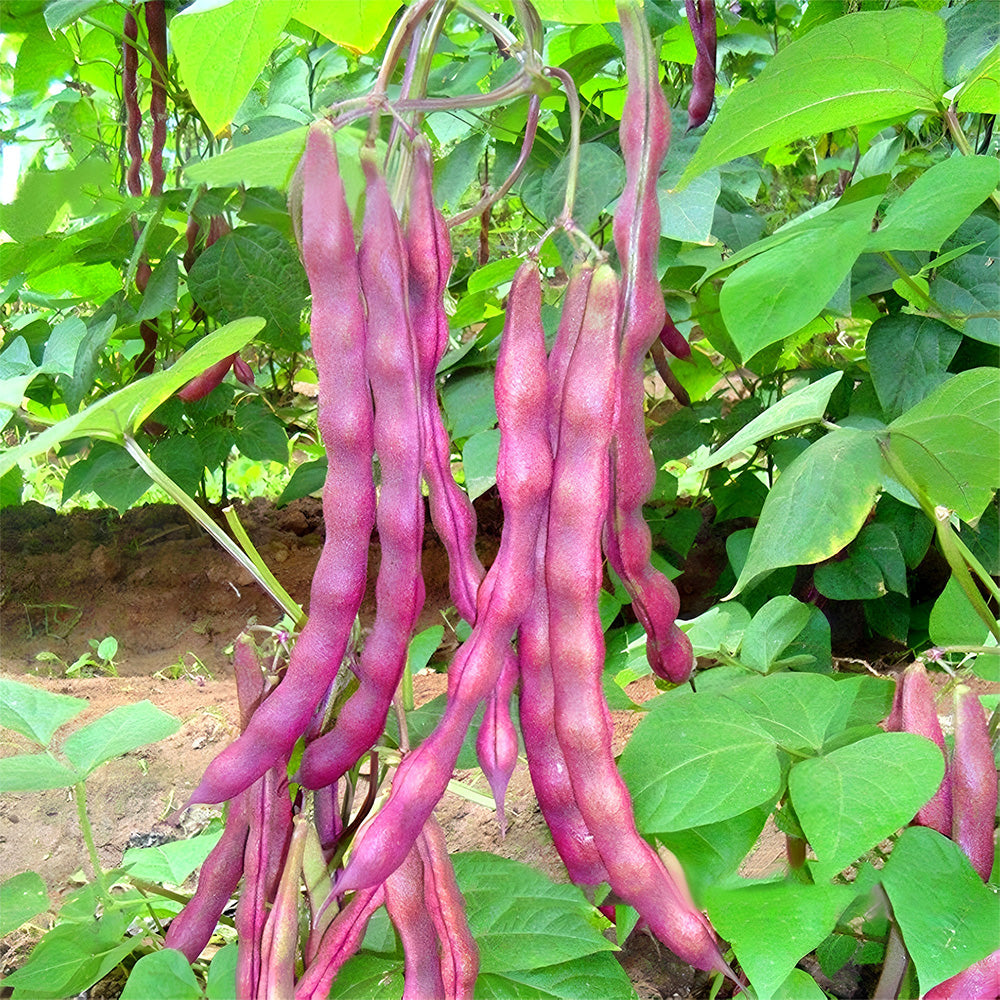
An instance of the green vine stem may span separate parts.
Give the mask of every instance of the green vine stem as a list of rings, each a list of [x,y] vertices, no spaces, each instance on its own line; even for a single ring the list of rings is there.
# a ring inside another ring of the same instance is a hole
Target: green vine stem
[[[98,855],[86,804],[86,796],[85,781],[80,781],[73,786],[79,823],[96,881],[105,897],[110,895],[105,876],[104,870]]]
[[[954,142],[964,156],[974,155],[974,151],[958,119],[956,106],[952,102],[945,114],[946,124]],[[999,210],[1000,208],[1000,196],[995,189],[989,194],[990,199]]]
[[[251,575],[288,617],[297,622],[302,614],[301,608],[282,590],[280,594],[272,587],[273,574],[264,575],[250,558],[212,519],[188,494],[162,471],[149,457],[130,434],[124,434],[124,445],[127,451],[146,474],[177,503]]]

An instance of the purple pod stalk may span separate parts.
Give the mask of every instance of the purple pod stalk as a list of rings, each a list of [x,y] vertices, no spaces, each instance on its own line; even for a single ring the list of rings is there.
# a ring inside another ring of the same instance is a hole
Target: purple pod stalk
[[[375,510],[375,493],[372,475],[373,423],[371,396],[365,364],[365,317],[352,224],[339,174],[333,135],[322,122],[311,126],[301,167],[302,210],[301,215],[302,252],[312,292],[311,342],[319,376],[319,424],[325,445],[338,459],[330,464],[322,495],[326,538],[312,584],[308,620],[293,649],[286,675],[272,694],[259,707],[245,733],[214,758],[190,802],[220,802],[232,797],[289,755],[341,665],[366,585],[368,550]]]
[[[375,404],[374,443],[382,474],[376,521],[381,548],[381,560],[376,583],[376,617],[356,670],[360,685],[342,708],[331,731],[307,745],[297,778],[306,788],[319,788],[340,779],[377,740],[383,731],[391,703],[405,666],[409,639],[425,600],[421,564],[425,510],[420,489],[423,455],[415,343],[409,317],[407,257],[397,217],[384,178],[370,155],[363,158],[367,182],[364,227],[359,256],[359,274],[368,309],[368,340],[365,358]]]
[[[501,836],[505,835],[507,826],[504,808],[506,790],[516,765],[519,746],[517,735],[510,712],[510,703],[518,678],[517,660],[512,650],[508,650],[495,689],[488,695],[483,718],[477,737],[477,758],[490,786],[496,806]]]
[[[415,845],[400,866],[385,881],[385,895],[387,911],[400,937],[404,952],[404,985],[403,1000],[439,1000],[446,995],[438,949],[438,934],[430,912],[425,903],[424,867]]]
[[[950,769],[950,776],[953,818],[952,838],[963,850],[982,879],[988,881],[994,862],[994,828],[998,799],[997,773],[985,711],[977,695],[966,686],[959,686],[954,692],[954,715],[955,727],[954,746]]]
[[[449,1000],[472,1000],[479,964],[478,948],[468,924],[464,899],[459,889],[443,833],[439,824],[432,816],[425,825],[417,841],[417,846],[423,866],[423,876],[425,891],[425,903],[434,923],[441,946],[441,970],[445,997]]]
[[[341,967],[358,949],[372,914],[385,902],[384,886],[380,885],[357,893],[333,920],[324,933],[315,955],[296,984],[294,995],[295,1000],[326,1000],[333,982]]]
[[[495,685],[511,639],[531,597],[532,576],[523,570],[533,562],[539,527],[545,511],[551,477],[551,453],[548,431],[548,387],[543,329],[541,322],[541,289],[538,265],[530,260],[519,268],[512,285],[496,374],[495,391],[501,438],[496,479],[505,514],[499,552],[479,591],[475,626],[450,667],[458,676],[439,725],[421,745],[405,757],[398,770],[386,805],[360,838],[336,886],[339,892],[373,885],[383,881],[403,861],[445,789],[475,709]]]
[[[550,645],[554,684],[555,729],[579,809],[607,871],[612,889],[644,917],[656,935],[683,959],[698,968],[730,973],[707,920],[693,905],[675,858],[670,870],[636,830],[629,794],[617,771],[611,747],[612,726],[601,683],[605,649],[597,603],[602,582],[601,531],[609,500],[609,455],[617,357],[614,322],[619,307],[617,278],[608,266],[595,271],[585,318],[567,375],[549,509],[544,574],[549,593]],[[579,482],[597,486],[581,492]]]

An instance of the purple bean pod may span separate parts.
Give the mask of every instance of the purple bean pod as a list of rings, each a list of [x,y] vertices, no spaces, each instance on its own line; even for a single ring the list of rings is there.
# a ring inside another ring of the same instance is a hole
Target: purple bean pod
[[[615,337],[619,312],[618,281],[610,267],[601,266],[593,277],[586,315],[567,374],[551,493],[544,573],[549,594],[550,652],[553,666],[555,726],[579,809],[606,869],[612,889],[646,919],[653,932],[681,958],[698,968],[732,973],[725,963],[708,920],[693,906],[675,858],[669,868],[636,830],[629,794],[618,773],[611,748],[612,726],[601,683],[605,647],[597,605],[602,582],[601,531],[610,500],[609,457],[617,359]],[[598,484],[596,489],[581,490],[580,483]]]
[[[421,565],[424,524],[424,507],[420,485],[423,456],[415,346],[408,312],[408,269],[404,244],[387,185],[372,156],[362,155],[367,181],[364,227],[359,256],[361,282],[368,308],[367,366],[375,402],[374,442],[382,474],[376,521],[381,549],[381,561],[376,584],[376,617],[363,649],[357,672],[360,685],[341,710],[332,730],[307,745],[297,778],[306,788],[319,788],[340,779],[377,740],[384,729],[391,702],[405,667],[409,639],[425,599]]]
[[[234,796],[287,756],[308,724],[314,709],[338,673],[365,590],[369,541],[375,513],[375,493],[372,475],[373,425],[371,397],[365,365],[365,319],[352,224],[338,170],[333,135],[324,123],[312,125],[300,169],[302,197],[302,252],[312,291],[311,341],[319,375],[319,425],[327,450],[337,459],[330,462],[323,495],[326,539],[312,583],[308,620],[293,649],[285,678],[254,714],[246,733],[215,757],[192,797],[191,802],[220,802]]]
[[[283,868],[269,913],[261,934],[262,972],[257,989],[256,1000],[293,1000],[298,939],[298,907],[300,895],[300,879],[309,821],[301,814],[292,819],[293,829]]]
[[[998,798],[997,770],[990,740],[987,718],[978,696],[966,686],[960,685],[954,692],[954,719],[955,725],[954,746],[950,769],[950,780],[953,814],[952,838],[963,850],[982,879],[988,882],[994,863],[994,827]]]
[[[141,174],[142,156],[141,135],[142,116],[138,101],[137,77],[138,73],[138,52],[136,46],[138,35],[138,27],[133,10],[129,9],[125,12],[123,26],[123,69],[122,76],[123,98],[125,109],[125,146],[129,159],[126,176],[126,189],[130,195],[136,197],[141,196],[143,187]]]
[[[540,316],[541,292],[538,264],[530,260],[520,267],[512,284],[496,373],[495,392],[501,435],[497,482],[505,514],[499,552],[479,591],[475,627],[455,658],[451,670],[459,669],[459,677],[439,725],[423,743],[404,758],[396,774],[388,801],[359,840],[337,884],[338,892],[380,884],[402,862],[446,788],[474,711],[496,683],[513,635],[531,597],[532,577],[523,570],[533,562],[539,526],[544,516],[551,476],[551,453],[548,430],[548,387],[543,329]]]
[[[518,670],[517,659],[512,650],[507,651],[496,687],[487,697],[483,719],[477,737],[477,758],[490,786],[496,805],[501,836],[505,835],[507,825],[504,807],[506,791],[516,766],[519,747],[518,737],[510,712],[511,699],[518,680]]]
[[[897,683],[896,694],[892,713],[886,723],[886,730],[908,732],[924,736],[938,745],[945,762],[945,773],[940,786],[931,799],[918,810],[914,822],[918,825],[931,827],[949,838],[952,834],[952,780],[948,763],[948,754],[936,709],[934,694],[925,667],[919,663],[914,663],[907,668]]]
[[[924,994],[924,1000],[996,1000],[1000,995],[1000,948],[970,967],[934,987]]]
[[[375,887],[358,892],[337,915],[327,928],[312,960],[308,964],[296,985],[294,995],[295,1000],[326,1000],[333,982],[342,965],[358,950],[371,915],[385,902],[384,884]]]
[[[468,924],[465,903],[459,888],[441,827],[432,816],[425,825],[417,841],[417,846],[423,866],[425,902],[435,926],[441,946],[441,969],[445,1000],[472,1000],[479,964],[478,948]]]
[[[696,58],[693,68],[693,86],[688,105],[688,131],[703,124],[711,111],[714,98],[716,71],[717,30],[714,0],[685,0],[685,6],[690,28],[696,47]]]
[[[236,972],[237,996],[241,998],[256,997],[264,973],[262,939],[269,908],[273,902],[283,867],[292,827],[291,803],[285,771],[287,758],[280,767],[270,770],[241,796],[246,802],[249,830],[244,858],[244,880],[235,911],[235,922],[238,938],[237,968]]]
[[[612,234],[624,268],[619,323],[622,334],[613,427],[610,515],[605,533],[605,552],[633,600],[633,610],[647,632],[647,657],[653,670],[678,684],[687,679],[687,673],[674,675],[667,667],[677,658],[666,655],[680,602],[675,586],[651,564],[652,537],[641,510],[655,482],[655,467],[646,437],[644,414],[644,358],[662,330],[666,313],[657,273],[660,221],[656,184],[660,167],[670,141],[670,115],[658,80],[656,59],[641,6],[631,2],[619,2],[618,7],[622,30],[629,87],[620,127],[620,143],[626,167],[626,185],[615,214]]]
[[[438,934],[430,912],[425,903],[424,869],[419,852],[415,845],[401,865],[385,880],[385,895],[387,911],[400,937],[404,952],[404,985],[403,1000],[441,1000],[445,995],[441,964],[438,953]]]
[[[144,12],[151,58],[151,80],[150,113],[152,125],[149,159],[151,180],[150,193],[154,197],[162,194],[165,175],[163,164],[163,150],[166,138],[167,113],[166,108],[167,94],[164,76],[167,66],[167,43],[165,9],[164,0],[148,0],[144,5]]]
[[[691,346],[674,323],[669,313],[665,313],[664,323],[658,336],[660,341],[666,349],[677,358],[684,359],[691,357]]]

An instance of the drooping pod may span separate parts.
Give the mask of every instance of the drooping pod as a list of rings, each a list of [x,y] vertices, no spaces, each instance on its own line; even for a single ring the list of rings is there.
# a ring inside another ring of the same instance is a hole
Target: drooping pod
[[[190,801],[220,802],[233,797],[288,755],[339,670],[366,586],[368,548],[376,510],[373,476],[373,412],[365,360],[366,323],[352,223],[340,177],[332,133],[323,122],[311,126],[299,175],[300,205],[298,211],[302,253],[312,292],[311,342],[319,377],[319,425],[326,448],[337,458],[330,462],[322,496],[326,538],[312,583],[308,620],[294,647],[285,677],[256,711],[245,733],[213,759]]]
[[[474,711],[496,683],[513,634],[530,600],[532,575],[524,569],[532,564],[539,527],[546,509],[551,475],[551,453],[548,430],[548,389],[538,265],[530,260],[519,268],[511,288],[494,389],[501,434],[497,481],[505,516],[498,556],[479,589],[475,626],[451,664],[459,679],[450,692],[443,718],[428,738],[404,758],[396,774],[389,800],[360,838],[337,884],[338,892],[378,884],[402,862],[447,786]]]
[[[420,487],[423,457],[416,347],[410,321],[407,257],[399,224],[385,180],[373,157],[362,153],[367,184],[364,226],[359,255],[359,276],[367,305],[368,329],[366,364],[375,405],[374,444],[382,474],[376,519],[382,557],[376,583],[376,615],[357,667],[359,686],[343,706],[331,730],[306,746],[297,778],[306,788],[319,788],[340,778],[372,747],[384,729],[391,702],[405,667],[408,643],[425,596],[421,565],[424,520],[424,506]]]
[[[621,122],[620,142],[626,169],[626,185],[614,217],[613,236],[623,270],[619,326],[621,337],[614,413],[611,474],[612,484],[604,548],[610,563],[632,598],[633,610],[647,632],[647,657],[653,670],[677,684],[687,679],[691,665],[677,673],[672,666],[682,660],[671,654],[671,631],[680,605],[674,584],[652,566],[652,536],[641,509],[653,488],[656,470],[646,437],[644,413],[644,358],[663,328],[666,313],[657,273],[660,221],[656,186],[659,170],[669,142],[670,118],[657,74],[657,63],[642,8],[634,2],[620,2],[618,7],[623,34],[629,86]]]
[[[968,687],[961,684],[954,693],[954,718],[955,724],[954,747],[950,768],[951,801],[953,812],[952,839],[961,846],[982,879],[988,881],[994,864],[994,827],[998,797],[997,771],[985,712],[978,696]]]
[[[693,86],[688,105],[688,131],[701,125],[706,121],[713,105],[716,76],[717,30],[714,0],[685,0],[685,7],[696,50],[696,57],[692,72]]]

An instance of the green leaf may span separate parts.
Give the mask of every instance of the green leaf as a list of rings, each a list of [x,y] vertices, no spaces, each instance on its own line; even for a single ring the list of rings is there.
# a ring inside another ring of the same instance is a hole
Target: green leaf
[[[811,607],[788,595],[772,598],[756,613],[745,631],[739,659],[744,664],[761,673],[769,672],[785,649],[805,626],[811,615]]]
[[[62,752],[80,772],[87,774],[103,763],[138,748],[170,736],[180,728],[180,721],[157,708],[146,700],[135,704],[121,706],[112,710],[91,723],[73,732],[62,745]]]
[[[93,323],[80,343],[75,358],[71,379],[67,382],[61,382],[61,388],[64,402],[71,413],[77,411],[83,400],[93,387],[96,373],[99,367],[101,355],[110,339],[117,323],[117,316],[111,315],[103,322]]]
[[[0,725],[14,730],[43,746],[48,744],[57,729],[75,717],[88,706],[86,700],[65,695],[52,693],[30,685],[0,677]]]
[[[866,350],[875,391],[887,420],[892,420],[919,402],[949,377],[946,371],[962,340],[961,334],[937,320],[898,312],[892,316],[879,318],[870,328],[866,338]]]
[[[45,6],[43,13],[47,27],[53,33],[60,28],[64,27],[88,12],[95,7],[100,6],[103,0],[51,0]]]
[[[342,0],[333,6],[328,0],[298,0],[294,7],[293,16],[337,44],[360,53],[371,51],[381,39],[398,7],[396,0]]]
[[[413,672],[417,672],[425,668],[432,657],[439,647],[444,635],[444,626],[437,625],[429,627],[414,635],[409,644],[407,664]]]
[[[995,367],[966,370],[947,380],[944,384],[889,425],[889,445],[906,470],[926,492],[932,503],[955,511],[963,521],[972,522],[982,513],[1000,483],[1000,383]]]
[[[307,288],[303,269],[296,250],[280,231],[264,226],[250,226],[239,228],[223,236],[199,256],[188,277],[188,286],[195,301],[211,315],[226,323],[251,314],[261,315],[267,320],[263,337],[276,348],[294,350],[299,346],[301,313],[306,303]]]
[[[491,262],[473,272],[468,278],[468,292],[472,293],[478,291],[492,289],[511,281],[523,262],[520,257],[506,257]]]
[[[980,879],[960,847],[934,830],[923,827],[912,827],[903,832],[883,870],[881,879],[900,927],[907,950],[916,968],[921,994],[980,960],[995,949],[997,944],[997,906],[995,896]]]
[[[810,866],[814,879],[819,882],[829,879],[909,821],[938,788],[945,772],[942,753],[933,742],[915,734],[894,732],[875,735],[835,750],[824,756],[801,761],[792,766],[788,783],[792,804],[817,858]]]
[[[565,24],[604,24],[617,22],[618,16],[614,0],[540,0],[534,5],[543,20],[559,22]]]
[[[772,1000],[827,1000],[828,995],[819,985],[814,978],[802,969],[795,968],[789,974],[773,995]]]
[[[532,970],[514,970],[504,975],[493,973],[480,974],[476,984],[476,997],[485,1000],[528,1000],[533,997],[539,1000],[578,1000],[582,997],[599,997],[603,1000],[636,1000],[636,992],[620,963],[609,954],[592,954],[560,964]]]
[[[744,633],[751,620],[751,615],[746,608],[735,602],[716,605],[698,617],[687,622],[678,622],[679,626],[685,631],[691,641],[695,655],[712,657],[721,652],[729,656],[734,656],[740,648]]]
[[[497,429],[489,429],[474,434],[467,440],[462,452],[463,467],[466,487],[470,500],[474,500],[489,489],[495,484],[501,432]]]
[[[928,628],[931,640],[936,646],[967,645],[983,645],[987,639],[988,629],[983,620],[975,610],[956,578],[951,575],[943,591],[935,601],[930,613]]]
[[[403,959],[394,952],[380,953],[362,951],[350,958],[338,973],[329,994],[330,1000],[400,1000],[404,990],[403,969]]]
[[[874,523],[865,526],[848,548],[846,558],[818,566],[813,577],[820,594],[835,600],[854,600],[875,599],[883,596],[889,591],[907,594],[905,562],[896,536],[887,525]]]
[[[814,753],[821,748],[831,729],[844,713],[844,702],[851,694],[830,678],[819,674],[783,672],[764,677],[752,677],[733,686],[727,696],[748,713],[761,728],[781,747],[797,754]]]
[[[636,729],[620,759],[620,771],[634,798],[636,824],[643,833],[651,834],[705,825],[739,815],[776,797],[784,783],[781,758],[771,737],[739,706],[720,695],[703,693],[658,699]]]
[[[199,1000],[203,996],[201,988],[191,968],[190,962],[181,952],[171,948],[165,948],[142,956],[133,967],[121,995],[121,1000]]]
[[[87,329],[82,320],[74,316],[64,320],[54,327],[46,343],[41,368],[46,372],[62,374],[72,374],[79,347],[86,335]]]
[[[776,235],[783,237],[736,269],[723,285],[719,299],[722,316],[733,342],[746,360],[762,349],[799,330],[820,313],[841,286],[866,244],[878,200],[873,197],[842,204],[818,216],[794,224]],[[753,252],[753,246],[743,253]]]
[[[600,920],[578,887],[552,882],[540,872],[522,863],[489,853],[456,853],[452,858],[460,888],[465,899],[469,924],[480,950],[480,974],[498,973],[505,976],[520,970],[542,969],[565,962],[576,962],[588,955],[613,950],[615,946],[603,936]]]
[[[322,459],[304,463],[296,468],[277,501],[277,506],[281,507],[298,498],[309,495],[322,490],[325,482],[328,466],[325,455]]]
[[[853,887],[836,885],[806,885],[793,882],[776,882],[731,888],[710,889],[707,895],[709,916],[720,935],[729,941],[759,1000],[771,1000],[802,957],[809,953],[830,934],[840,913],[849,905],[855,894]]]
[[[841,428],[821,439],[796,458],[781,475],[765,500],[745,563],[730,597],[735,596],[757,577],[777,567],[814,564],[835,555],[857,534],[870,511],[880,484],[880,456],[874,436],[868,432]]]
[[[207,463],[204,458],[197,438],[187,434],[171,435],[157,439],[149,453],[150,460],[191,497],[198,493]]]
[[[83,776],[68,768],[48,754],[27,754],[0,758],[0,787],[5,792],[36,791],[53,788],[71,787],[81,780]]]
[[[690,889],[696,902],[701,905],[708,890],[736,875],[741,863],[755,845],[773,808],[773,803],[769,802],[720,822],[687,829],[657,834],[657,840],[675,854],[687,876]]]
[[[260,397],[253,397],[237,406],[235,414],[234,438],[237,447],[244,456],[256,461],[273,461],[283,465],[289,462],[289,441],[284,423],[267,408]]]
[[[623,190],[625,182],[625,170],[624,163],[619,155],[601,142],[582,143],[579,149],[579,176],[587,182],[578,186],[573,211],[573,217],[579,227],[587,233],[593,228],[599,216]],[[545,218],[553,223],[563,210],[570,158],[566,157],[551,171],[545,174],[543,192]]]
[[[460,371],[446,380],[441,390],[442,402],[453,440],[467,438],[480,431],[494,427],[497,419],[493,390],[493,371],[483,369],[474,369],[470,371]]]
[[[120,442],[126,433],[135,429],[167,398],[210,365],[245,346],[264,325],[261,319],[251,316],[233,322],[205,337],[190,349],[169,369],[131,384],[52,426],[19,446],[0,453],[0,476],[21,461],[46,452],[61,442],[81,437],[91,437]]]
[[[170,256],[163,259],[153,270],[145,290],[137,315],[139,321],[154,319],[163,313],[171,311],[176,307],[178,290],[178,262],[176,256]]]
[[[26,871],[6,879],[0,886],[0,936],[5,936],[48,908],[49,904],[47,888],[41,876],[33,871]]]
[[[238,947],[235,942],[231,942],[219,950],[212,959],[209,968],[206,987],[206,997],[210,1000],[232,1000],[236,995],[236,971]]]
[[[185,881],[204,861],[221,837],[221,831],[214,833],[201,835],[148,848],[129,848],[125,852],[120,866],[132,877],[180,887]]]
[[[855,675],[837,674],[834,678],[845,695],[844,704],[845,717],[838,723],[843,728],[880,722],[889,714],[895,689],[895,682],[889,678]]]
[[[809,136],[867,123],[902,118],[919,109],[935,113],[944,88],[942,62],[945,39],[945,25],[937,15],[920,10],[897,8],[890,10],[852,14],[817,27],[776,54],[756,79],[735,89],[722,107],[683,176],[682,184],[712,166],[718,165],[742,155]]]
[[[965,335],[991,345],[1000,344],[1000,320],[996,284],[995,261],[1000,255],[1000,236],[994,215],[986,212],[977,212],[964,222],[942,248],[946,251],[972,245],[970,250],[940,267],[930,285],[930,294],[942,307],[958,317]]]
[[[890,207],[878,230],[871,234],[866,249],[871,252],[899,250],[937,250],[958,227],[989,195],[1000,181],[1000,171],[996,158],[987,156],[964,156],[957,154],[923,172]]]
[[[302,154],[308,132],[307,126],[294,129],[228,150],[220,155],[198,162],[188,163],[184,168],[184,175],[187,182],[193,185],[204,184],[219,186],[273,187],[284,190]]]
[[[692,464],[690,471],[697,472],[721,463],[762,440],[793,429],[815,423],[822,419],[831,395],[842,378],[843,372],[834,372],[785,396],[747,424],[715,452]]]
[[[216,0],[200,0],[174,16],[170,24],[171,45],[178,61],[179,74],[195,106],[214,134],[220,133],[230,122],[275,48],[283,28],[296,7],[294,0],[242,0],[221,4]],[[227,44],[220,47],[219,40],[227,38]]]

